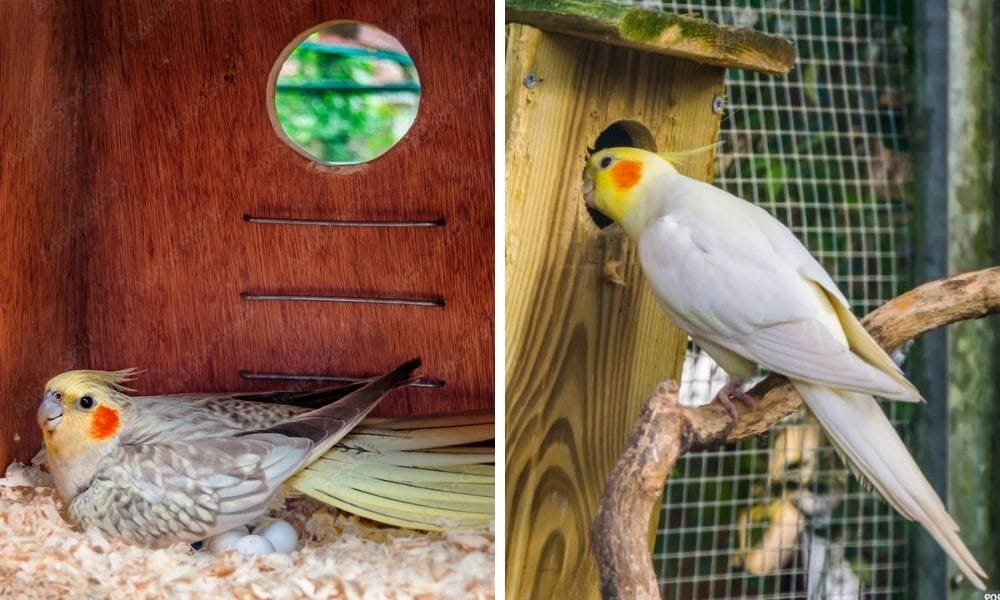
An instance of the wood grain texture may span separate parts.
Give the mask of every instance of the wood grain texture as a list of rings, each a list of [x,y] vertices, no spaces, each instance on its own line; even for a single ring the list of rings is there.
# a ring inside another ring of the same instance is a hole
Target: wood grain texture
[[[620,230],[600,233],[586,213],[581,194],[581,178],[588,149],[603,129],[624,118],[646,125],[659,149],[698,148],[716,140],[720,118],[712,112],[712,97],[722,93],[722,70],[672,58],[540,31],[527,26],[509,25],[507,39],[507,201],[506,266],[507,564],[506,593],[509,598],[589,598],[597,595],[598,582],[587,534],[603,487],[642,402],[658,381],[680,375],[686,337],[670,325],[641,277],[632,245]],[[685,167],[686,174],[708,180],[711,174],[711,155],[693,158]],[[620,265],[621,285],[605,277],[605,265]],[[529,88],[522,83],[529,71],[537,76],[537,85]]]
[[[65,364],[84,332],[84,273],[86,237],[73,235],[73,226],[84,214],[86,198],[79,188],[90,178],[88,160],[76,135],[91,96],[51,65],[62,64],[67,71],[79,70],[84,62],[81,49],[64,41],[81,37],[79,22],[74,16],[59,21],[34,10],[31,3],[0,2],[0,134],[4,140],[0,148],[0,363],[0,468],[5,468],[12,456],[29,457],[40,447],[41,436],[35,421],[41,386],[53,372],[53,365]]]
[[[738,68],[778,75],[788,73],[795,64],[795,46],[790,40],[750,29],[723,25],[692,16],[634,7],[606,0],[506,0],[506,18],[508,22],[520,23],[546,30],[672,56],[709,65]]]
[[[136,386],[141,393],[290,387],[290,382],[252,382],[240,378],[239,371],[369,375],[419,355],[425,360],[421,373],[448,382],[441,390],[411,389],[388,398],[380,414],[408,414],[491,407],[493,382],[493,109],[492,10],[489,4],[433,0],[400,9],[395,3],[331,0],[154,3],[106,0],[81,3],[1,2],[2,127],[5,136],[0,193],[4,239],[0,262],[5,285],[0,290],[0,390],[17,405],[1,404],[3,439],[19,434],[21,442],[0,444],[0,464],[30,456],[39,444],[33,413],[45,378],[67,368],[146,368]],[[306,30],[332,19],[354,19],[375,24],[398,38],[416,62],[423,88],[417,121],[400,144],[373,162],[351,167],[323,167],[299,155],[274,133],[266,106],[268,76],[287,44]],[[353,293],[445,298],[445,308],[304,302],[251,302],[240,298],[243,292],[304,294]],[[447,226],[412,230],[317,228],[244,223],[244,214],[327,219],[446,219]]]

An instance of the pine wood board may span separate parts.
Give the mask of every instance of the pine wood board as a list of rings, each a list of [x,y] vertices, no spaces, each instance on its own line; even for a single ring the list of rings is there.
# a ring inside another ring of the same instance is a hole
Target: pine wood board
[[[619,455],[643,400],[659,381],[680,376],[687,337],[670,324],[641,277],[633,246],[620,230],[600,232],[592,223],[582,203],[581,178],[588,148],[607,125],[624,118],[646,125],[659,149],[689,149],[715,142],[720,116],[712,111],[713,99],[723,91],[723,70],[669,57],[599,43],[515,24],[507,30],[507,146],[506,265],[507,567],[506,592],[510,598],[588,598],[597,596],[598,584],[588,533],[605,481]],[[711,153],[692,158],[683,169],[688,175],[710,180],[712,169]],[[619,265],[622,285],[607,277]]]

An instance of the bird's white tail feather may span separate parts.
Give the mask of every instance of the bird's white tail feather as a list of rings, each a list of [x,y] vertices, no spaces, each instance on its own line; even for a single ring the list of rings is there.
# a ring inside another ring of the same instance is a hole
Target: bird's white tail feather
[[[984,579],[987,575],[957,534],[958,527],[948,513],[943,503],[922,473],[875,399],[869,395],[840,391],[795,380],[794,385],[825,430],[829,438],[857,475],[872,485],[893,508],[909,519],[919,521],[976,587],[985,591]]]

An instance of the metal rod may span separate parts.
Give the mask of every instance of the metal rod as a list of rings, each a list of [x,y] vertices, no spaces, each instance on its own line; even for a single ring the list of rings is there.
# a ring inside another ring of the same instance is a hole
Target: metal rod
[[[326,302],[359,303],[415,306],[441,308],[446,305],[445,300],[440,298],[432,300],[427,300],[387,297],[372,297],[329,295],[268,294],[254,294],[247,292],[241,292],[240,296],[245,300],[262,301],[307,301]]]
[[[379,221],[312,219],[302,219],[278,217],[264,217],[249,215],[244,215],[243,220],[250,223],[308,226],[339,227],[403,228],[416,228],[439,227],[443,226],[447,223],[444,218],[431,221]]]
[[[331,382],[350,383],[366,380],[369,378],[329,375],[288,374],[282,373],[260,373],[241,370],[240,375],[242,378],[250,380],[288,380],[321,381]],[[445,385],[444,380],[421,377],[410,384],[410,387],[429,388],[439,388]]]
[[[413,82],[401,82],[372,86],[349,81],[323,80],[317,80],[299,83],[277,83],[275,89],[279,92],[321,93],[358,94],[407,93],[419,94],[421,90],[419,83]]]
[[[305,50],[309,50],[321,53],[342,56],[356,56],[391,60],[405,66],[413,66],[412,58],[407,54],[381,49],[373,49],[360,47],[335,44],[330,44],[311,41],[306,40],[300,43],[297,47]]]
[[[948,230],[949,150],[954,142],[949,135],[949,58],[951,54],[949,40],[949,2],[945,0],[922,0],[916,3],[916,80],[914,85],[917,107],[915,114],[922,124],[915,129],[913,156],[919,167],[914,172],[914,203],[915,281],[928,281],[942,277],[948,273]],[[914,447],[914,456],[928,480],[940,496],[947,499],[948,463],[948,396],[949,374],[948,330],[941,328],[920,337],[911,360],[911,370],[915,382],[928,402],[914,415],[912,426],[918,442]],[[914,578],[913,595],[916,599],[948,598],[948,561],[943,551],[921,527],[914,524],[911,528],[910,572],[919,576]]]

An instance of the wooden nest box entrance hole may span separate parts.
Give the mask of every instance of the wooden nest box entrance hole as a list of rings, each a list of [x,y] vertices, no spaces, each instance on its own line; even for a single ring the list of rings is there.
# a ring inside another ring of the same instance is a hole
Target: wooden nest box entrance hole
[[[607,148],[618,147],[634,147],[656,152],[656,145],[651,131],[644,125],[634,120],[620,120],[611,124],[600,133],[595,140],[590,152],[591,153]]]
[[[618,147],[633,147],[656,152],[656,145],[653,135],[647,127],[637,121],[629,120],[621,120],[612,123],[599,134],[592,145],[588,150],[587,157],[602,149]],[[587,212],[598,228],[603,229],[613,224],[610,219],[598,211],[588,207]]]

